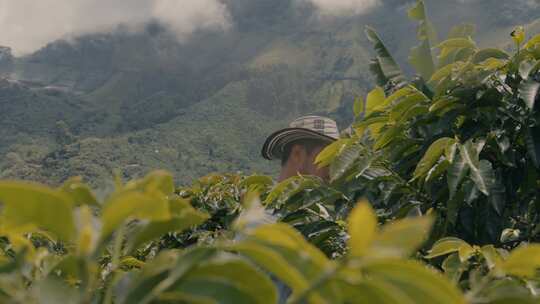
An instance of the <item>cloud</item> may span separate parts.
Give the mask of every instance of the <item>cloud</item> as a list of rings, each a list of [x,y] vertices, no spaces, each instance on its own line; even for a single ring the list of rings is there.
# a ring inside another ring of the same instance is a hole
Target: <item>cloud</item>
[[[311,2],[320,10],[322,14],[333,15],[351,15],[362,14],[368,12],[379,4],[381,0],[305,0]]]
[[[182,38],[198,29],[205,28],[219,29],[229,27],[229,16],[225,5],[217,0],[77,0],[0,0],[0,45],[11,46],[17,54],[33,52],[53,40],[90,32],[107,31],[120,24],[133,25],[156,19],[167,25]]]

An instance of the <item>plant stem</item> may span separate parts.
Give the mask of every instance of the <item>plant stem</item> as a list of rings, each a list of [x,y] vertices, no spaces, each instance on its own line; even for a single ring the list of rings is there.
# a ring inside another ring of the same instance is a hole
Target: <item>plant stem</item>
[[[116,276],[116,271],[119,266],[122,246],[124,240],[125,230],[126,225],[122,224],[116,233],[113,248],[113,253],[111,261],[111,272],[112,278],[110,278],[111,282],[108,287],[105,296],[103,303],[106,304],[112,304],[112,294],[114,283]]]

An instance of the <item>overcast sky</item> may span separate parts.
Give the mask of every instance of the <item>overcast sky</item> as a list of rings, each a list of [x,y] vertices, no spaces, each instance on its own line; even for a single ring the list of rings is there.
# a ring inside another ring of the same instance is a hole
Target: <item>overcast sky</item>
[[[106,31],[119,24],[137,25],[152,19],[158,19],[175,31],[181,40],[195,30],[201,28],[207,28],[225,30],[230,27],[232,23],[226,7],[217,0],[0,0],[0,45],[12,47],[15,53],[20,55],[34,51],[54,40],[80,34],[99,31]],[[362,13],[374,7],[379,0],[295,0],[299,1],[311,1],[325,14],[339,14]]]

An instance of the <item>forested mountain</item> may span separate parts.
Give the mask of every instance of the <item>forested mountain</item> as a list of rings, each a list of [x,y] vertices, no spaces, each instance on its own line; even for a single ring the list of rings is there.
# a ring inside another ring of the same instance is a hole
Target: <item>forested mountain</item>
[[[135,32],[121,25],[112,32],[83,35],[69,41],[53,41],[33,54],[14,58],[7,47],[0,47],[0,178],[28,178],[54,184],[74,175],[81,175],[91,182],[110,176],[115,169],[130,177],[140,176],[152,168],[166,168],[175,172],[179,181],[184,182],[213,171],[255,171],[271,173],[275,165],[259,159],[259,148],[266,135],[274,129],[285,125],[295,116],[311,113],[332,115],[345,127],[351,118],[347,116],[355,96],[362,96],[372,84],[367,67],[372,54],[371,47],[363,32],[365,25],[375,27],[407,72],[407,57],[416,28],[405,16],[409,0],[385,0],[369,13],[350,16],[321,16],[313,5],[297,0],[225,0],[234,26],[226,31],[199,30],[188,39],[180,40],[164,26],[156,22],[147,23],[143,30]],[[517,23],[540,29],[535,19],[540,14],[540,5],[535,1],[452,0],[448,1],[426,0],[433,24],[444,34],[454,25],[464,22],[476,23],[480,33],[491,33],[477,39],[482,43],[503,45],[509,41],[494,40],[501,32],[509,33]]]

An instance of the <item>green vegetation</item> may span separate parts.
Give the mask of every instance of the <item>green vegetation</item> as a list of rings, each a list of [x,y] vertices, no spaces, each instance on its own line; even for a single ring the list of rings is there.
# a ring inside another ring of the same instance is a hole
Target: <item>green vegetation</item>
[[[475,28],[467,24],[453,28],[445,41],[439,41],[421,0],[408,13],[417,24],[419,45],[413,48],[409,59],[419,75],[410,81],[374,28],[366,28],[367,39],[373,44],[376,55],[369,66],[379,86],[353,104],[354,121],[347,136],[324,149],[317,159],[318,164],[331,166],[329,184],[314,177],[297,176],[277,184],[265,175],[210,174],[185,187],[175,187],[172,174],[160,170],[125,183],[119,174],[114,181],[114,191],[100,200],[80,178],[72,178],[56,188],[26,182],[0,181],[0,249],[0,301],[8,303],[260,303],[275,303],[290,292],[289,303],[538,303],[540,286],[540,191],[540,126],[537,102],[540,88],[540,34],[527,40],[525,29],[519,26],[511,34],[512,51],[479,47],[471,37]],[[76,139],[64,122],[56,125],[63,145],[72,148]],[[99,139],[85,139],[85,151],[99,144]],[[125,142],[117,142],[119,149],[133,141],[126,135]],[[182,157],[172,149],[165,152],[171,157]],[[9,155],[13,162],[18,162],[17,155]],[[227,106],[214,111],[227,111]]]

